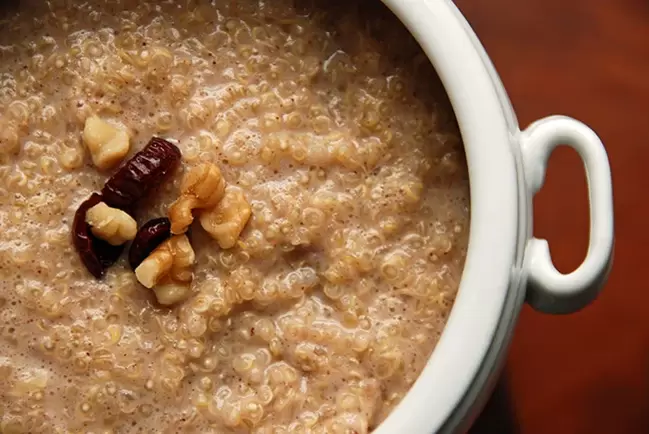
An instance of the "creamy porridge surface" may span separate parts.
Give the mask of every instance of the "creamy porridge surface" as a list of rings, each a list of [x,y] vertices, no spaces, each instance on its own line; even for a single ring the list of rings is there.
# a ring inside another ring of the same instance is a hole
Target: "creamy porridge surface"
[[[432,67],[409,35],[388,12],[367,2],[245,1],[78,1],[24,2],[0,14],[0,433],[365,433],[374,429],[401,400],[421,371],[441,333],[460,281],[468,237],[468,178],[457,126]],[[190,299],[169,309],[155,304],[151,292],[139,284],[124,257],[97,280],[84,268],[71,242],[71,224],[76,208],[94,191],[99,191],[112,171],[97,170],[80,137],[86,119],[94,113],[130,130],[133,155],[154,135],[173,138],[182,152],[182,166],[166,184],[138,205],[135,215],[139,224],[163,215],[177,196],[182,173],[202,161],[218,164],[228,184],[240,187],[251,206],[252,216],[235,247],[224,251],[198,225],[189,234],[197,259]]]

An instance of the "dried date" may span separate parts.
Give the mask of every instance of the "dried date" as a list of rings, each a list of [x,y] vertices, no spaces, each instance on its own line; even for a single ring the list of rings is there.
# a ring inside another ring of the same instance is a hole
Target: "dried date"
[[[161,138],[153,137],[145,147],[127,162],[108,180],[102,190],[104,201],[110,206],[123,209],[131,206],[138,200],[145,196],[150,189],[156,187],[178,166],[181,156],[180,150],[173,144]]]
[[[151,220],[142,226],[138,231],[135,238],[132,243],[129,252],[129,264],[134,271],[140,264],[145,259],[163,242],[171,236],[171,224],[169,218],[163,217]]]
[[[89,198],[80,205],[75,214],[72,227],[72,231],[73,243],[83,263],[90,273],[97,278],[101,278],[104,274],[106,269],[117,261],[125,246],[114,246],[105,241],[97,238],[92,234],[90,226],[86,222],[86,213],[90,208],[105,200],[99,193],[93,193]]]

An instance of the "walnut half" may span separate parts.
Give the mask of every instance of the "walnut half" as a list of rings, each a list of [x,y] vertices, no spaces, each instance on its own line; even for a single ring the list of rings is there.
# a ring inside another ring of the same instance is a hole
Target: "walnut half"
[[[96,237],[105,241],[114,246],[118,246],[130,240],[134,239],[137,232],[137,223],[129,214],[119,209],[109,207],[105,202],[100,202],[87,210],[85,219],[90,227],[92,234]]]
[[[240,235],[251,215],[251,208],[244,195],[241,189],[231,186],[226,189],[223,199],[213,208],[202,211],[199,216],[200,222],[202,226],[218,243],[221,248],[226,249],[233,247],[236,243]]]
[[[181,184],[181,195],[171,206],[168,213],[171,224],[171,234],[178,234],[184,233],[193,221],[193,217],[192,213],[194,209],[202,209],[214,207],[220,201],[224,194],[225,188],[225,182],[218,167],[211,163],[204,163],[195,167],[185,174]]]
[[[195,253],[186,235],[176,235],[163,242],[135,269],[136,277],[141,284],[154,291],[160,304],[169,305],[182,301],[190,295],[190,287],[193,277],[193,266],[195,262]]]

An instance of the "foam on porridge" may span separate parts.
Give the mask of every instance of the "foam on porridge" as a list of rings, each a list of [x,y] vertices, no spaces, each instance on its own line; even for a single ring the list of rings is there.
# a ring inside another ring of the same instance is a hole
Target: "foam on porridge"
[[[468,178],[458,131],[449,105],[427,59],[406,31],[376,2],[216,1],[123,1],[27,1],[5,12],[0,23],[0,348],[0,433],[142,432],[187,433],[366,433],[378,425],[403,397],[418,376],[440,335],[459,283],[468,239]],[[228,183],[242,188],[254,212],[235,249],[223,250],[196,225],[189,236],[197,255],[192,298],[171,309],[155,307],[151,292],[138,284],[124,257],[98,281],[85,270],[70,240],[70,226],[76,208],[112,174],[96,170],[80,139],[84,121],[91,113],[124,125],[132,134],[131,156],[154,135],[176,139],[183,154],[183,169],[137,208],[138,224],[164,215],[177,194],[182,172],[202,161],[218,163]]]

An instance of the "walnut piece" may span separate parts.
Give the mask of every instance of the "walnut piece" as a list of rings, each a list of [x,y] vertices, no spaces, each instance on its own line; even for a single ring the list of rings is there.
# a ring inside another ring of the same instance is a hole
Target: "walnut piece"
[[[201,209],[212,208],[220,201],[224,194],[225,190],[225,182],[218,167],[211,163],[204,163],[195,167],[185,174],[181,184],[181,195],[171,206],[169,210],[169,218],[171,222],[171,234],[180,234],[184,233],[193,221],[192,211],[195,209]]]
[[[160,284],[152,288],[159,303],[166,306],[175,304],[188,298],[190,294],[190,285],[186,284],[181,284],[173,282],[162,284]]]
[[[117,165],[126,155],[129,151],[130,145],[130,138],[128,132],[112,125],[96,116],[91,116],[86,120],[83,132],[83,140],[90,152],[93,162],[99,169],[104,170],[109,169]]]
[[[222,200],[213,208],[202,211],[199,216],[200,222],[202,226],[218,243],[221,248],[226,249],[233,247],[236,243],[240,235],[251,215],[251,208],[244,195],[241,189],[234,187],[228,187]]]
[[[114,246],[119,246],[130,240],[135,238],[137,231],[137,223],[129,214],[119,209],[110,207],[103,202],[102,201],[90,208],[86,213],[85,221],[90,227],[92,234],[96,237],[105,241]]]
[[[163,242],[134,270],[138,280],[142,285],[154,291],[160,304],[167,305],[173,304],[183,300],[190,294],[190,285],[193,278],[193,266],[195,262],[195,253],[186,235],[176,235]]]

